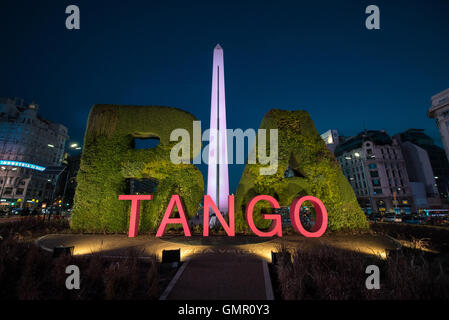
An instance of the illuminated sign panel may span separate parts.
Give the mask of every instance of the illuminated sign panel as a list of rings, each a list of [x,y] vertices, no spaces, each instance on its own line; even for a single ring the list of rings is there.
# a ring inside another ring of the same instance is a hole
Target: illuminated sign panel
[[[5,166],[11,166],[27,168],[39,171],[41,171],[41,172],[45,170],[45,167],[40,166],[33,164],[22,162],[6,160],[0,160],[0,165]]]

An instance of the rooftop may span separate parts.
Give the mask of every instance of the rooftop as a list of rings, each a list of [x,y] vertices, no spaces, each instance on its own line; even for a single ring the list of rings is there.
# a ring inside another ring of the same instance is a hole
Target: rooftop
[[[335,156],[338,156],[344,153],[361,147],[365,141],[370,141],[377,145],[391,145],[392,141],[391,137],[384,131],[368,130],[360,132],[357,136],[352,137],[348,139],[337,147],[335,151]]]

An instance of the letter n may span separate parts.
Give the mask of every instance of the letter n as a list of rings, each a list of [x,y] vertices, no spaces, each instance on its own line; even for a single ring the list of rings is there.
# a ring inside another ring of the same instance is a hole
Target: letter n
[[[235,237],[235,229],[234,208],[234,196],[232,195],[228,196],[228,207],[229,225],[227,225],[225,220],[221,213],[212,199],[209,195],[204,195],[204,202],[203,225],[203,236],[209,236],[209,211],[211,206],[213,210],[228,236]]]

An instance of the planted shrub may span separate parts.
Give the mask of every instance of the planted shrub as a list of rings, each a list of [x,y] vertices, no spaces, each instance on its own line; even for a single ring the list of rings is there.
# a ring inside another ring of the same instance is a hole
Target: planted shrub
[[[260,175],[260,168],[264,167],[258,160],[256,164],[246,164],[236,194],[236,228],[240,230],[246,228],[245,217],[246,204],[256,195],[263,194],[270,195],[277,199],[281,206],[289,206],[294,198],[309,195],[319,198],[326,207],[329,219],[328,230],[367,229],[368,225],[365,216],[358,203],[352,188],[345,177],[335,157],[327,147],[315,128],[314,122],[306,111],[289,111],[272,109],[265,115],[259,129],[278,129],[278,169],[274,175]],[[270,222],[261,218],[260,212],[266,208],[266,203],[256,206],[254,217],[257,227],[268,227]],[[295,173],[293,177],[285,177],[284,174],[289,168]],[[269,138],[267,141],[267,153],[270,148]]]
[[[350,251],[325,246],[321,246],[312,250],[297,250],[293,255],[291,260],[285,248],[281,250],[276,268],[280,292],[283,299],[292,300],[362,300],[383,299],[387,300],[394,299],[449,299],[449,270],[418,251],[404,250],[391,255],[386,260],[358,252]],[[364,284],[368,276],[365,272],[368,265],[377,265],[380,270],[380,290],[368,290]]]
[[[196,213],[204,193],[204,182],[201,172],[192,164],[173,164],[170,160],[170,151],[178,142],[170,140],[170,134],[175,129],[182,128],[188,131],[193,140],[192,123],[196,118],[191,114],[176,108],[162,107],[103,105],[95,105],[91,111],[88,122],[79,172],[77,176],[77,187],[71,224],[71,229],[89,232],[127,232],[129,223],[130,201],[118,201],[118,195],[126,193],[126,179],[135,179],[150,178],[159,180],[153,200],[142,202],[140,225],[141,232],[155,231],[158,227],[172,194],[180,194],[187,217],[193,217]],[[161,141],[155,148],[134,150],[134,138],[157,138]],[[192,160],[200,150],[193,150],[193,142],[190,155]]]

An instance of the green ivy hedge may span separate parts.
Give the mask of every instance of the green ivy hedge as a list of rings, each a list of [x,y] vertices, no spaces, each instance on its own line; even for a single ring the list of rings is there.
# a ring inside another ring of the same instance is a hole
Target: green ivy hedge
[[[178,128],[187,129],[192,140],[192,121],[197,120],[192,114],[176,108],[151,106],[135,106],[95,105],[91,111],[85,136],[84,148],[77,180],[78,184],[75,196],[75,201],[71,224],[72,229],[87,232],[127,232],[129,224],[130,201],[118,201],[118,195],[126,193],[126,178],[157,178],[159,182],[153,201],[141,201],[141,211],[140,228],[141,232],[155,231],[158,227],[172,194],[179,194],[182,200],[186,215],[191,218],[196,214],[204,193],[204,181],[201,173],[194,165],[188,164],[175,165],[170,160],[170,149],[179,142],[170,142],[171,131]],[[155,148],[138,150],[134,150],[134,138],[160,138],[160,143]],[[200,151],[191,149],[191,159]]]
[[[172,195],[180,194],[187,218],[193,217],[198,210],[204,194],[204,181],[201,172],[192,164],[173,164],[170,160],[170,151],[177,142],[169,142],[172,129],[183,128],[189,132],[192,140],[192,121],[197,120],[192,114],[176,108],[150,106],[146,107],[134,106],[94,105],[89,116],[80,168],[77,178],[78,182],[71,224],[72,229],[87,232],[127,232],[129,224],[130,201],[118,201],[118,195],[126,193],[126,178],[157,178],[159,184],[152,200],[141,202],[140,232],[156,231]],[[293,199],[299,196],[312,195],[322,200],[328,211],[330,230],[353,229],[367,228],[367,222],[350,185],[345,178],[334,156],[327,148],[319,135],[309,114],[304,111],[284,111],[275,109],[268,112],[261,123],[260,129],[278,129],[279,139],[279,159],[277,172],[273,175],[260,175],[261,164],[247,164],[244,170],[236,194],[236,230],[243,231],[248,229],[244,216],[246,205],[255,195],[266,194],[274,196],[282,206],[289,206]],[[135,150],[133,144],[134,138],[160,138],[160,145],[151,149]],[[255,224],[260,228],[267,228],[270,222],[261,218],[261,212],[270,210],[267,203],[259,202],[255,209]],[[284,172],[290,167],[299,173],[297,177],[284,178]],[[201,151],[190,149],[191,160]]]
[[[355,229],[363,229],[368,227],[365,216],[360,207],[350,185],[344,176],[338,163],[334,156],[328,149],[318,133],[310,116],[306,111],[288,111],[272,109],[265,116],[260,126],[261,129],[267,129],[267,150],[269,150],[269,129],[278,129],[278,149],[279,155],[277,172],[273,175],[261,175],[259,169],[267,166],[261,165],[259,161],[255,164],[247,164],[243,172],[236,194],[236,230],[246,230],[247,226],[244,216],[247,204],[255,196],[261,194],[271,195],[276,198],[281,206],[289,206],[294,198],[307,195],[315,196],[321,200],[327,209],[329,220],[328,230]],[[269,221],[262,219],[261,215],[264,209],[267,213],[269,209],[268,203],[264,202],[255,207],[254,214],[255,224],[260,228],[268,228]],[[289,167],[297,172],[296,176],[284,178],[284,173]]]

